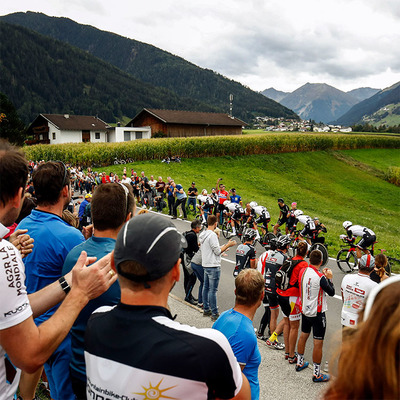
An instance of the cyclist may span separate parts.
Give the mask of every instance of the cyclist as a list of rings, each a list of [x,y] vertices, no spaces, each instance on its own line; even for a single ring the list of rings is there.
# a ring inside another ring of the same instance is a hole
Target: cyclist
[[[258,232],[256,221],[256,214],[254,208],[258,206],[258,205],[255,201],[248,203],[247,202],[243,218],[244,223],[249,227],[253,228],[257,233],[256,239],[257,239],[261,238]]]
[[[302,223],[305,226],[310,219],[311,221],[311,217],[307,215],[304,215],[302,210],[296,210],[294,213],[295,216],[297,220],[296,226],[298,222]]]
[[[319,222],[319,218],[318,217],[314,217],[314,219],[309,219],[300,233],[300,238],[305,239],[310,245],[315,243],[319,243],[323,244],[325,241],[325,237],[321,236],[320,238],[318,234],[322,232],[326,233],[327,231],[326,226]]]
[[[247,229],[244,234],[244,243],[238,246],[236,252],[236,265],[234,269],[233,276],[236,278],[243,269],[250,268],[256,269],[256,252],[254,246],[254,241],[256,236],[256,232],[252,229]]]
[[[261,230],[264,236],[268,231],[268,224],[271,220],[270,215],[266,207],[257,205],[253,209],[257,216],[258,216],[255,220],[256,225],[257,224],[262,224],[261,226]]]
[[[228,211],[228,215],[230,215],[231,219],[230,223],[232,227],[232,234],[236,236],[236,227],[239,226],[244,215],[244,209],[237,203],[229,202],[231,201],[227,200],[223,203],[224,205]]]
[[[270,318],[270,331],[273,332],[270,338],[266,342],[267,346],[274,349],[281,350],[285,348],[283,344],[278,342],[277,337],[283,330],[284,323],[283,320],[278,324],[277,323],[279,312],[278,296],[276,291],[275,278],[276,272],[280,269],[287,257],[287,250],[290,240],[288,237],[283,235],[277,239],[277,250],[269,250],[263,253],[258,260],[257,269],[263,274],[265,281],[265,289],[266,301],[268,301],[271,315]],[[260,325],[259,331],[263,330]],[[264,313],[268,313],[267,308]]]
[[[366,227],[359,225],[353,225],[351,221],[343,221],[343,227],[346,231],[347,235],[340,235],[340,239],[346,240],[350,243],[354,243],[356,237],[361,237],[360,241],[357,243],[356,250],[357,258],[360,259],[362,255],[361,253],[370,254],[368,247],[372,245],[376,240],[376,236],[374,232],[370,229]]]
[[[197,196],[198,201],[199,199],[200,205],[196,205],[199,209],[202,216],[202,220],[205,225],[208,217],[212,212],[213,205],[213,201],[210,196],[207,195],[207,190],[203,188],[202,194]]]
[[[274,235],[276,235],[279,227],[287,223],[287,218],[289,210],[289,207],[284,203],[284,199],[279,197],[278,201],[278,205],[280,209],[280,212],[278,220],[274,227],[274,232],[273,230]],[[289,232],[287,225],[286,226],[286,234],[290,233]]]

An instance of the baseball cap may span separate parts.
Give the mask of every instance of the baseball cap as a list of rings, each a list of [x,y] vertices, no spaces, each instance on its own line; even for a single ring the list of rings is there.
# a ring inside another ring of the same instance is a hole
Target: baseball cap
[[[192,182],[192,185],[195,185],[195,182]]]
[[[130,280],[137,282],[145,282],[157,280],[167,274],[176,263],[180,256],[182,248],[186,248],[187,244],[185,239],[177,230],[171,221],[163,217],[156,214],[145,213],[134,217],[123,226],[118,235],[114,252],[114,261],[118,274]],[[123,261],[135,261],[142,265],[146,270],[147,274],[143,276],[136,275],[126,272],[121,272],[119,266]]]
[[[280,202],[284,203],[284,199],[282,198],[278,198],[278,202]]]
[[[85,195],[85,199],[90,198],[92,198],[92,194],[88,193]]]

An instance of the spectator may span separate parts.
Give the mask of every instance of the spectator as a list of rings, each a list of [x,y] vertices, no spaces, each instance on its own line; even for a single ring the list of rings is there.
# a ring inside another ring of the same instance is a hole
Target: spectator
[[[329,374],[321,374],[321,366],[323,342],[326,329],[326,318],[325,313],[327,309],[326,293],[330,296],[334,296],[335,292],[334,286],[332,280],[332,271],[328,268],[324,268],[321,274],[318,270],[322,263],[322,253],[318,250],[313,250],[310,254],[310,263],[308,267],[301,270],[299,278],[302,312],[301,334],[298,343],[298,350],[296,371],[300,371],[306,368],[309,363],[304,360],[305,345],[312,329],[313,329],[313,353],[312,357],[314,366],[313,371],[313,382],[327,382],[330,378]]]
[[[184,191],[183,186],[179,184],[177,184],[173,181],[171,181],[171,184],[174,189],[174,195],[176,199],[174,204],[173,211],[173,219],[177,219],[177,208],[181,205],[182,210],[184,219],[186,220],[187,219],[186,206],[187,195]]]
[[[27,292],[32,293],[42,289],[54,281],[62,277],[62,267],[66,256],[72,248],[84,241],[84,237],[79,231],[61,219],[62,213],[70,201],[71,191],[69,173],[64,164],[60,162],[48,162],[39,166],[33,174],[33,181],[37,198],[37,208],[32,211],[30,215],[23,219],[19,225],[19,229],[28,229],[29,234],[36,242],[32,253],[25,257],[24,262],[26,269]],[[71,355],[70,344],[70,338],[68,335],[61,344],[47,361],[44,366],[49,383],[52,398],[56,400],[63,399],[74,399],[74,395],[69,377],[69,363]],[[58,307],[54,307],[36,319],[35,323],[39,325],[49,319]]]
[[[184,280],[185,300],[191,304],[196,305],[198,300],[193,297],[192,293],[196,280],[196,276],[191,266],[191,260],[195,254],[199,249],[198,237],[197,236],[200,231],[201,227],[201,222],[195,219],[191,223],[191,230],[184,233],[185,238],[187,242],[187,247],[183,250],[181,258],[184,275]]]
[[[342,348],[338,358],[337,369],[333,375],[337,376],[332,381],[323,397],[325,400],[376,399],[400,399],[400,365],[399,361],[400,335],[399,323],[400,319],[400,276],[395,276],[387,279],[373,288],[367,299],[365,309],[361,312],[356,329],[351,329],[350,334],[342,344]]]
[[[150,201],[150,210],[153,206],[154,208],[154,199],[156,196],[156,187],[157,181],[155,180],[153,175],[151,175],[150,178],[149,183],[148,181],[150,188],[150,193],[149,197]]]
[[[222,334],[208,329],[202,330],[182,325],[174,321],[167,307],[168,296],[171,289],[180,277],[180,255],[184,240],[170,221],[156,214],[147,213],[136,217],[126,223],[119,233],[116,244],[113,262],[118,273],[121,290],[121,303],[114,307],[103,307],[95,312],[88,322],[85,340],[85,355],[88,381],[87,396],[93,398],[109,393],[121,394],[126,393],[138,394],[147,398],[157,393],[159,398],[165,397],[185,399],[231,398],[240,399],[250,399],[248,381],[241,373],[227,340]]]
[[[359,264],[359,270],[357,274],[345,275],[342,281],[341,289],[343,304],[341,315],[341,322],[343,327],[355,327],[358,319],[359,313],[364,307],[365,301],[370,292],[370,291],[378,284],[370,279],[370,275],[374,268],[375,264],[374,256],[369,255],[363,255]]]
[[[198,301],[197,306],[201,308],[203,308],[203,297],[204,273],[204,269],[202,265],[202,261],[201,248],[200,246],[197,252],[196,252],[191,260],[191,266],[194,273],[199,282],[198,295]]]
[[[198,194],[198,190],[195,185],[195,182],[192,182],[191,186],[189,188],[187,193],[188,197],[188,202],[187,206],[190,211],[190,207],[192,204],[192,211],[194,215],[196,212],[196,201]]]
[[[233,203],[239,204],[243,208],[242,197],[236,193],[236,189],[234,188],[233,187],[230,191],[231,195],[230,196],[230,201]]]
[[[375,260],[375,267],[371,274],[370,273],[370,277],[374,282],[379,283],[383,281],[389,277],[386,272],[388,261],[387,257],[382,253],[380,253],[376,255]]]
[[[207,220],[208,228],[200,234],[199,238],[202,249],[202,265],[204,269],[203,303],[204,307],[203,316],[210,316],[214,322],[219,316],[217,302],[217,294],[221,270],[221,253],[237,243],[231,239],[224,245],[220,247],[217,235],[214,231],[217,227],[217,218],[213,215],[209,215]]]
[[[95,192],[93,196],[92,204],[93,236],[83,243],[72,249],[67,256],[63,266],[63,274],[69,273],[82,251],[86,251],[87,255],[99,259],[114,250],[116,239],[119,231],[124,223],[131,218],[134,212],[134,199],[131,187],[127,185],[114,183],[106,185],[101,185]],[[86,307],[82,310],[75,322],[71,330],[71,336],[72,356],[70,365],[71,379],[74,392],[78,400],[82,400],[86,399],[86,371],[84,357],[84,338],[87,321],[94,310],[101,306],[108,305],[114,305],[118,303],[120,299],[120,290],[119,283],[115,282],[104,294],[88,303]]]
[[[90,203],[92,196],[89,192],[85,196],[85,198],[80,205],[78,213],[78,217],[80,222],[80,230],[81,230],[83,226],[87,226],[89,223],[87,220],[87,216],[84,217],[85,210],[87,205]]]
[[[28,170],[27,162],[22,153],[6,143],[0,141],[0,229],[0,251],[2,255],[0,262],[0,353],[1,357],[0,368],[0,393],[2,398],[7,399],[13,398],[18,386],[21,369],[31,373],[37,370],[53,353],[69,331],[73,322],[81,310],[89,300],[99,295],[105,290],[116,280],[116,276],[112,277],[110,273],[109,257],[96,262],[92,267],[86,267],[86,255],[82,254],[74,268],[73,282],[71,273],[36,293],[27,295],[24,279],[24,265],[15,246],[2,238],[8,231],[5,226],[13,224],[19,213],[22,203],[24,188],[27,180]],[[32,319],[64,300],[55,314],[45,323],[37,327]],[[5,348],[7,352],[7,359],[5,355]],[[10,310],[16,311],[10,314]]]
[[[260,272],[249,269],[241,271],[235,280],[235,306],[221,314],[217,321],[214,323],[213,328],[223,333],[228,340],[239,364],[250,385],[252,400],[259,400],[260,396],[260,390],[258,376],[258,369],[261,362],[261,355],[259,351],[257,341],[252,322],[256,312],[262,302],[264,295],[264,279]]]
[[[166,186],[167,198],[168,202],[169,214],[170,216],[174,216],[175,201],[174,190],[174,186],[172,185],[174,182],[169,176],[167,179],[167,183],[168,182]]]
[[[217,218],[217,222],[222,225],[222,217],[225,207],[223,203],[228,199],[229,194],[225,189],[225,185],[219,183],[222,179],[223,178],[219,178],[217,181],[216,188],[215,187],[217,198],[218,196],[218,206],[216,214]]]

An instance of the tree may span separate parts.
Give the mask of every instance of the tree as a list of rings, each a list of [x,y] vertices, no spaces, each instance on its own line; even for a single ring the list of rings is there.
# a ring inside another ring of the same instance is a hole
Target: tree
[[[25,132],[26,128],[24,124],[19,117],[16,110],[14,106],[4,93],[0,93],[0,138],[8,139],[10,143],[19,145],[23,145],[25,138]]]

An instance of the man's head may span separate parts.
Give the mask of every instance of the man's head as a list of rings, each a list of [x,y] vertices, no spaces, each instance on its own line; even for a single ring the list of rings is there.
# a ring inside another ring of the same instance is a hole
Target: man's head
[[[158,178],[159,183],[160,182],[162,182],[162,177],[160,175]]]
[[[217,224],[217,217],[215,215],[211,214],[209,216],[208,214],[207,220],[207,224],[209,228],[214,228],[214,230]]]
[[[70,202],[69,193],[70,179],[69,172],[63,163],[58,161],[49,161],[39,166],[33,174],[33,182],[38,206],[49,206],[57,204],[61,199],[63,193],[64,198],[63,201],[66,206]],[[68,190],[65,191],[66,186]]]
[[[119,229],[128,218],[129,214],[133,215],[135,204],[134,198],[131,187],[127,185],[115,183],[111,183],[106,185],[100,185],[94,192],[91,204],[91,211],[92,219],[95,231],[115,230]]]
[[[359,270],[360,272],[365,274],[369,274],[374,270],[375,264],[375,259],[372,255],[368,254],[366,254],[362,256],[359,263]]]
[[[230,190],[233,196],[234,195],[236,194],[236,190],[237,189],[233,188]]]
[[[235,304],[245,306],[251,307],[257,305],[257,307],[260,305],[264,294],[264,288],[265,284],[264,279],[261,273],[257,270],[248,268],[241,271],[235,280]]]
[[[194,189],[195,186],[195,182],[192,182],[191,185]]]
[[[283,198],[279,198],[278,200],[278,204],[281,206],[284,205],[284,199]]]
[[[316,249],[311,252],[309,258],[310,264],[316,267],[320,267],[322,263],[322,253],[321,251]]]
[[[113,259],[117,271],[121,279],[121,285],[127,286],[135,290],[135,288],[150,288],[150,283],[160,281],[175,267],[179,265],[180,256],[182,248],[186,246],[186,241],[177,230],[170,220],[164,218],[156,214],[145,213],[137,216],[127,222],[120,231],[117,238]]]
[[[11,209],[5,214],[1,221],[5,226],[9,226],[14,223],[20,211],[23,201],[24,190],[28,175],[28,163],[23,154],[5,141],[0,141],[0,210],[5,208],[16,199],[18,204],[12,205]]]
[[[196,219],[191,222],[191,228],[195,233],[199,233],[201,228],[201,221],[197,219]]]

